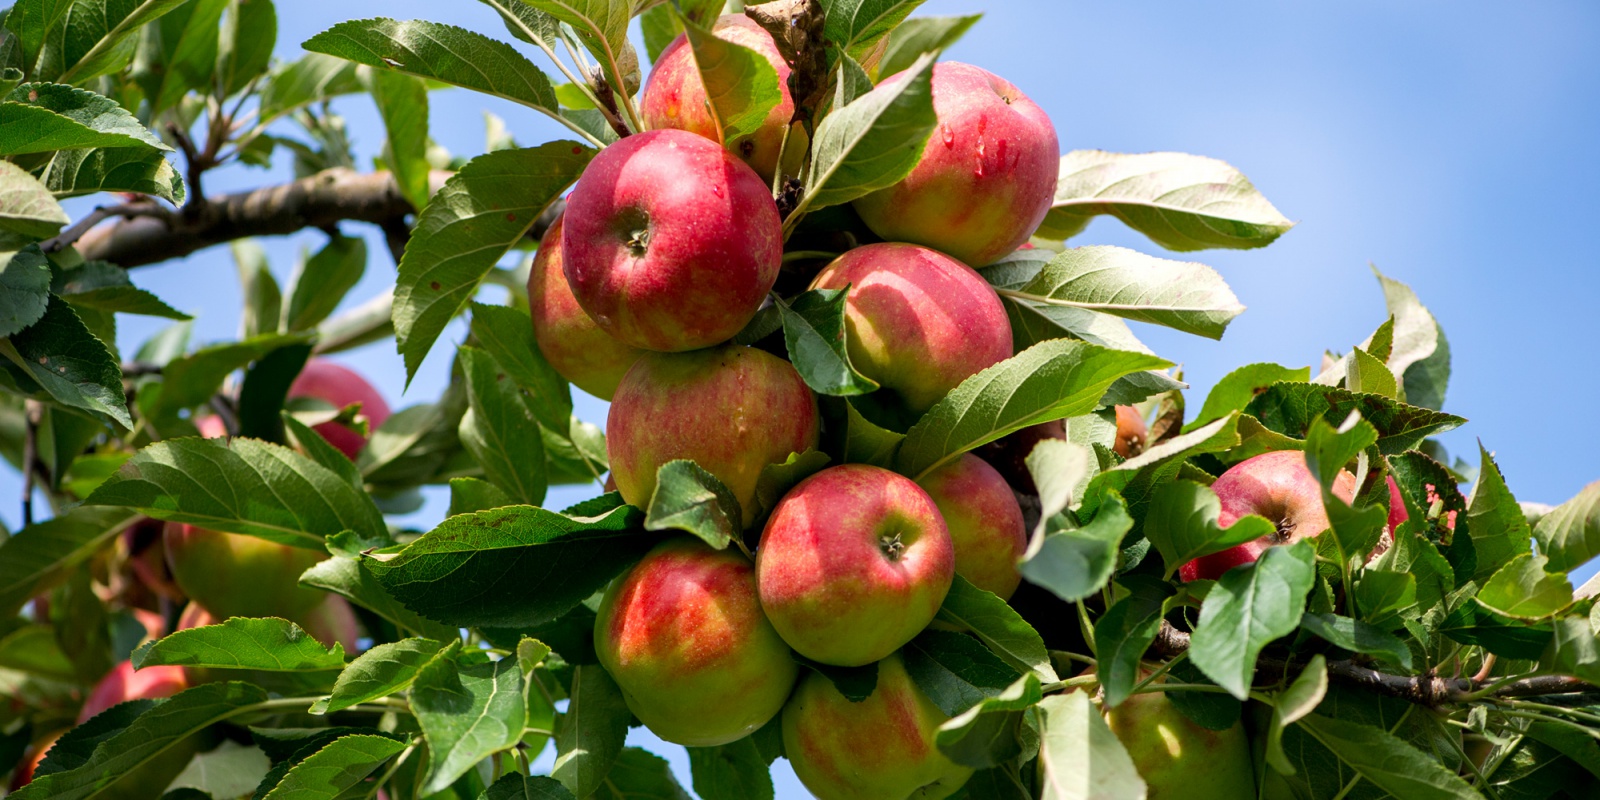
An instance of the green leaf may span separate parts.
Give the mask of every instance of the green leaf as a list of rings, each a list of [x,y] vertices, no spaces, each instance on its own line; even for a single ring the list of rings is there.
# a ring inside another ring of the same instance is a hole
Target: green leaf
[[[782,100],[783,95],[777,73],[764,55],[754,50],[715,36],[709,28],[691,22],[684,28],[705,90],[707,106],[726,146],[733,148],[740,139],[753,135],[761,130],[771,112]]]
[[[959,633],[929,628],[907,644],[901,651],[907,673],[920,690],[948,716],[957,716],[988,697],[998,696],[1020,677],[1020,673],[972,637]]]
[[[221,623],[177,631],[134,652],[133,666],[138,670],[148,666],[166,665],[289,672],[335,670],[344,668],[344,652],[341,644],[334,642],[331,647],[325,647],[295,624],[284,619],[233,617]]]
[[[1540,519],[1533,532],[1541,553],[1550,558],[1547,568],[1564,572],[1573,570],[1600,554],[1600,481],[1588,485],[1581,492]]]
[[[716,747],[687,747],[694,791],[703,800],[774,800],[774,789],[767,762],[762,756],[753,738],[746,737],[729,744]]]
[[[144,31],[144,38],[134,64],[134,76],[144,90],[151,105],[151,118],[178,104],[191,89],[203,95],[210,95],[215,84],[221,16],[229,0],[194,0],[178,6]]]
[[[1275,533],[1276,529],[1272,522],[1256,514],[1245,515],[1226,528],[1220,526],[1221,501],[1210,487],[1181,479],[1156,488],[1145,519],[1144,533],[1161,554],[1165,565],[1165,577],[1170,579],[1181,566],[1197,558],[1216,553]]]
[[[560,723],[556,738],[558,755],[550,774],[577,797],[586,798],[599,789],[621,754],[632,714],[627,707],[620,689],[602,667],[596,665],[582,665],[574,668],[568,708]]]
[[[1330,614],[1306,613],[1300,622],[1303,628],[1330,643],[1349,651],[1385,657],[1409,672],[1412,667],[1412,653],[1405,643],[1389,632],[1373,625],[1346,617]]]
[[[0,253],[0,258],[5,262],[0,267],[0,336],[9,337],[38,322],[46,313],[51,292],[52,277],[49,263],[37,245],[30,244],[20,250]]]
[[[124,66],[133,52],[136,34],[141,27],[184,4],[186,0],[79,0],[68,9],[60,29],[52,30],[44,45],[40,59],[45,68],[40,74],[64,84],[81,84],[95,77],[116,71]]]
[[[1054,239],[1067,239],[1081,232],[1095,215],[1113,215],[1168,250],[1189,251],[1211,248],[1249,249],[1268,245],[1293,226],[1241,173],[1222,161],[1180,153],[1121,154],[1081,149],[1062,156],[1054,204],[1036,235]]]
[[[763,520],[787,492],[801,481],[828,466],[831,460],[829,456],[817,450],[808,450],[803,453],[791,453],[784,462],[764,465],[757,479],[755,497],[757,508],[756,521]]]
[[[1536,660],[1552,642],[1552,628],[1548,625],[1520,623],[1491,613],[1474,602],[1466,601],[1454,608],[1438,626],[1439,633],[1462,644],[1480,646],[1492,653],[1507,659]]]
[[[235,371],[263,358],[280,348],[310,342],[309,334],[282,334],[270,333],[235,342],[209,346],[170,361],[163,370],[162,392],[153,411],[157,417],[205,404],[219,391],[224,380]]]
[[[736,497],[719,479],[690,460],[679,459],[670,461],[658,468],[655,490],[651,498],[644,526],[650,531],[680,530],[693,534],[715,549],[722,550],[741,535],[742,512]]]
[[[513,506],[449,518],[393,556],[364,557],[361,562],[396,600],[434,620],[461,627],[534,627],[557,619],[597,591],[641,556],[662,537],[642,530],[643,511],[623,505],[596,517],[573,518],[535,507]]]
[[[7,161],[0,161],[0,227],[33,238],[46,238],[54,235],[71,220],[54,198],[49,188],[20,167]]]
[[[593,796],[594,800],[692,800],[691,796],[678,783],[667,760],[636,747],[625,747],[617,757]]]
[[[1248,696],[1258,653],[1271,641],[1291,633],[1299,626],[1306,600],[1315,578],[1315,551],[1309,542],[1302,541],[1289,545],[1268,548],[1254,564],[1231,570],[1220,579],[1205,598],[1191,641],[1190,658],[1201,671],[1241,701]]]
[[[1390,621],[1394,616],[1413,607],[1416,603],[1417,589],[1416,576],[1409,573],[1399,573],[1371,569],[1363,571],[1355,586],[1352,599],[1361,617],[1371,624],[1380,625]]]
[[[468,477],[450,479],[451,497],[446,517],[517,504],[506,493],[491,483],[480,479]]]
[[[1300,720],[1297,724],[1335,754],[1342,761],[1379,789],[1397,797],[1420,800],[1456,798],[1462,800],[1481,797],[1460,776],[1406,742],[1388,732],[1374,726],[1311,714]]]
[[[982,13],[967,16],[915,17],[907,19],[891,32],[884,52],[874,73],[882,77],[888,77],[909,68],[920,55],[929,52],[939,52],[947,49],[963,36],[972,26],[982,18]]]
[[[479,800],[575,800],[572,794],[563,786],[552,778],[544,776],[526,776],[515,773],[507,773],[489,787]]]
[[[142,517],[123,510],[79,506],[57,517],[25,527],[0,542],[0,615],[7,619],[14,617],[24,604],[58,585],[109,542]]]
[[[1168,362],[1149,355],[1107,349],[1071,340],[1045,341],[968,378],[925,414],[908,432],[895,460],[900,472],[920,478],[964,452],[1031,425],[1083,414],[1093,409],[1113,381],[1132,372],[1169,366]]]
[[[633,10],[632,3],[609,0],[521,0],[528,5],[569,25],[578,38],[598,61],[606,79],[615,92],[631,96],[638,87],[638,58],[628,40],[628,28]]]
[[[1090,246],[1065,250],[1049,262],[1032,281],[1018,289],[1000,289],[1004,296],[1047,305],[1056,305],[1100,312],[1220,340],[1230,321],[1245,310],[1217,272],[1203,264],[1162,259],[1114,246]]]
[[[1171,591],[1168,583],[1124,577],[1131,590],[1107,609],[1094,626],[1094,641],[1098,662],[1097,674],[1104,693],[1104,702],[1107,708],[1114,708],[1126,700],[1142,677],[1140,661],[1159,631],[1165,603]]]
[[[437,656],[445,646],[439,641],[426,638],[414,637],[395,642],[376,645],[345,666],[328,697],[312,706],[311,713],[324,714],[337,711],[405,690],[425,665]]]
[[[822,0],[821,5],[825,12],[824,34],[829,41],[835,43],[851,57],[860,60],[879,40],[888,35],[907,18],[924,0]]]
[[[879,665],[876,661],[860,667],[842,667],[818,663],[796,653],[790,655],[799,664],[827,678],[838,692],[850,702],[855,703],[863,702],[872,695],[877,685]]]
[[[232,96],[245,89],[251,81],[267,71],[278,34],[278,20],[273,0],[231,0],[219,34],[218,76],[225,96]]]
[[[429,163],[427,158],[429,111],[427,87],[422,79],[398,71],[374,70],[371,79],[371,91],[384,124],[387,135],[387,147],[384,152],[386,164],[394,175],[402,194],[417,211],[426,206],[429,196]]]
[[[183,179],[162,152],[141,146],[70,150],[57,152],[40,174],[40,180],[57,197],[69,197],[102,192],[130,192],[155,196],[175,205],[181,205],[186,195]]]
[[[790,360],[810,388],[819,394],[837,396],[850,396],[868,393],[880,388],[877,383],[859,373],[851,364],[846,343],[847,331],[845,317],[847,288],[837,290],[823,289],[806,291],[789,302],[777,297],[774,302],[781,314],[785,341]]]
[[[1408,286],[1385,276],[1374,267],[1374,273],[1384,291],[1387,306],[1394,323],[1392,352],[1385,361],[1392,374],[1401,378],[1407,403],[1436,410],[1442,408],[1450,374],[1450,355],[1448,343],[1441,327]]]
[[[98,147],[145,147],[157,150],[170,150],[130,113],[108,98],[89,91],[59,84],[25,83],[14,88],[5,98],[3,119],[0,123],[0,153],[11,155],[48,152],[63,149]]]
[[[347,237],[341,234],[330,237],[321,250],[298,264],[292,279],[288,302],[283,315],[283,325],[289,332],[313,329],[330,315],[349,292],[361,280],[368,261],[368,253],[364,239],[360,237]],[[267,0],[248,0],[249,6],[268,5]]]
[[[325,538],[347,530],[355,533],[363,547],[380,546],[390,540],[383,518],[369,496],[327,468],[286,447],[238,437],[228,442],[208,439],[182,438],[158,442],[142,449],[87,499],[86,504],[130,508],[159,519],[189,523],[212,530],[249,535],[314,550],[323,550]]]
[[[1572,675],[1589,682],[1600,680],[1600,643],[1593,628],[1586,619],[1570,617],[1553,621],[1552,635],[1546,648],[1539,658],[1540,665],[1548,672]]]
[[[540,424],[553,431],[567,431],[573,408],[569,385],[544,358],[535,341],[529,313],[515,308],[472,303],[471,332],[477,343],[491,354],[502,369],[527,393],[525,399],[533,416]]]
[[[1569,607],[1574,601],[1573,589],[1565,573],[1547,573],[1548,560],[1544,555],[1524,554],[1517,556],[1494,574],[1483,586],[1474,599],[1486,608],[1504,616],[1526,620],[1538,620],[1550,617]]]
[[[487,663],[466,663],[453,649],[431,660],[418,671],[409,694],[411,707],[429,744],[429,777],[421,790],[425,794],[443,791],[458,778],[486,757],[516,744],[523,732],[526,709],[522,693],[523,676],[516,660],[509,658]]]
[[[406,608],[386,591],[368,569],[364,568],[356,558],[336,555],[318,563],[301,575],[301,584],[335,593],[373,612],[397,626],[402,633],[414,633],[441,641],[458,637],[458,630],[425,618]]]
[[[939,621],[972,634],[995,654],[1018,670],[1035,673],[1042,682],[1059,681],[1041,635],[1002,599],[990,592],[978,588],[957,574],[935,618]]]
[[[458,352],[468,391],[469,409],[460,424],[459,433],[462,443],[484,469],[486,477],[519,502],[534,505],[542,504],[547,488],[543,445],[539,432],[517,386],[486,351],[471,347],[461,347]]]
[[[408,382],[444,328],[474,295],[478,286],[495,262],[515,243],[522,239],[541,213],[576,179],[595,152],[570,141],[556,141],[531,149],[497,151],[474,158],[446,182],[420,214],[400,265],[394,297],[393,316],[399,352],[406,358]]]
[[[923,55],[908,71],[908,77],[891,86],[881,86],[830,113],[816,128],[811,166],[805,182],[807,193],[800,202],[803,210],[814,210],[851,201],[895,184],[907,176],[920,160],[927,141],[937,123],[932,100],[931,78],[934,58]]]
[[[308,53],[299,59],[277,68],[264,84],[260,98],[258,130],[273,121],[299,108],[326,100],[337,96],[362,92],[364,88],[354,64],[344,59],[318,53]]]
[[[1258,395],[1244,410],[1272,430],[1294,436],[1305,433],[1314,419],[1344,420],[1353,410],[1378,431],[1377,447],[1384,455],[1397,455],[1415,447],[1428,437],[1456,428],[1465,422],[1463,418],[1416,406],[1408,405],[1380,395],[1355,393],[1343,389],[1306,383],[1276,383]]]
[[[217,682],[194,687],[165,700],[155,701],[125,727],[103,739],[87,758],[69,768],[37,776],[32,783],[12,796],[16,800],[80,800],[91,797],[129,772],[147,763],[191,735],[267,700],[267,692],[251,684],[236,682]]]
[[[996,767],[1020,755],[1023,749],[1017,737],[1023,723],[1024,712],[1043,699],[1038,675],[1029,672],[997,695],[985,698],[964,712],[941,724],[935,738],[936,745],[944,755],[957,763],[977,769]]]
[[[366,19],[342,22],[302,43],[307,51],[330,54],[381,70],[391,70],[454,85],[509,100],[557,117],[559,113],[555,93],[546,74],[510,45],[458,27],[419,20]]]
[[[1100,469],[1091,443],[1087,444],[1073,435],[1075,431],[1069,429],[1067,439],[1046,438],[1034,444],[1033,448],[1024,458],[1024,464],[1033,480],[1040,500],[1040,518],[1035,527],[1035,536],[1042,535],[1050,526],[1055,516],[1081,503],[1088,483]],[[1098,414],[1076,418],[1082,420],[1100,420]],[[1092,543],[1084,542],[1088,547],[1087,553],[1095,552]],[[1114,425],[1108,425],[1110,436],[1116,435]],[[1104,445],[1109,449],[1110,437]]]
[[[1497,464],[1480,442],[1480,468],[1466,512],[1467,526],[1477,558],[1477,575],[1487,577],[1518,554],[1529,552],[1532,530],[1516,499],[1507,486]],[[1551,555],[1547,547],[1542,544],[1541,552]]]
[[[1183,427],[1187,431],[1246,407],[1255,397],[1277,382],[1304,382],[1310,379],[1310,367],[1293,369],[1270,363],[1257,363],[1237,368],[1217,382],[1208,395],[1198,415]]]
[[[1322,701],[1326,694],[1328,686],[1328,677],[1325,658],[1319,654],[1313,656],[1301,673],[1290,686],[1274,698],[1272,716],[1268,729],[1265,751],[1267,762],[1282,775],[1294,775],[1296,771],[1286,755],[1282,745],[1282,736],[1285,728],[1310,714]]]
[[[263,800],[305,800],[336,797],[359,784],[382,764],[406,748],[406,744],[385,736],[356,734],[340,737],[295,764],[271,790],[264,795]]]
[[[819,406],[830,421],[823,429],[833,440],[827,449],[832,453],[839,453],[845,463],[865,463],[887,468],[892,466],[896,452],[905,438],[905,434],[884,428],[866,418],[850,400],[822,397]]]
[[[1380,360],[1358,347],[1351,352],[1352,361],[1346,377],[1346,386],[1350,391],[1378,395],[1391,398],[1399,399],[1399,386],[1395,377]]]
[[[33,325],[11,336],[9,342],[0,343],[0,349],[10,361],[4,367],[23,382],[31,383],[62,405],[80,409],[128,428],[133,428],[123,388],[120,363],[64,300],[54,296],[49,299],[45,314]]]
[[[1147,789],[1128,753],[1090,701],[1087,693],[1079,691],[1053,695],[1043,699],[1037,706],[1039,733],[1041,745],[1037,761],[1042,800],[1090,800],[1095,798],[1144,799]]]
[[[1122,498],[1111,491],[1090,524],[1076,529],[1069,529],[1035,538],[1017,569],[1027,581],[1047,589],[1066,602],[1077,602],[1099,591],[1110,579],[1122,547],[1122,540],[1134,523]]]

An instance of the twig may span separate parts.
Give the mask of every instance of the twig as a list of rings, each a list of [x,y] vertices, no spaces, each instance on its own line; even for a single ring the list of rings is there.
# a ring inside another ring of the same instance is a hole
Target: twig
[[[590,86],[598,102],[596,106],[608,124],[619,137],[624,138],[633,133],[621,118],[621,113],[617,105],[614,91],[606,80],[600,67],[596,66],[590,74]]]
[[[186,162],[186,175],[188,198],[182,210],[185,217],[190,219],[197,218],[205,208],[207,202],[201,180],[203,173],[213,165],[209,154],[202,154],[187,133],[182,127],[175,123],[167,123],[167,129],[183,154]]]
[[[121,372],[125,378],[136,377],[153,374],[161,374],[163,370],[163,366],[155,363],[134,361],[121,363]]]
[[[397,267],[401,262],[411,234],[410,228],[406,224],[403,218],[395,218],[378,223],[385,236],[387,246]]]
[[[98,207],[56,236],[41,243],[40,248],[46,253],[58,252],[78,242],[81,238],[102,221],[112,218],[126,218],[149,217],[164,218],[170,216],[170,212],[160,206],[148,201],[141,201],[132,203]]]

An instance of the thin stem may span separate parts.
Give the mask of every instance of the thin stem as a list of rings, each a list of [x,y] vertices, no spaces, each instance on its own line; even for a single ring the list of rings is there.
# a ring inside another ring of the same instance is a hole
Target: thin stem
[[[1148,676],[1135,685],[1133,692],[1137,693],[1169,672],[1171,668],[1182,661],[1187,658],[1187,650],[1161,665]]]
[[[1496,699],[1496,704],[1502,706],[1510,706],[1514,708],[1542,710],[1548,713],[1560,714],[1588,721],[1600,726],[1600,715],[1576,709],[1523,700],[1514,700]]]
[[[1600,732],[1566,719],[1558,717],[1553,717],[1534,712],[1527,712],[1503,708],[1498,710],[1502,715],[1552,723],[1569,727],[1583,733],[1585,735],[1600,741]]]
[[[410,756],[417,746],[417,740],[414,739],[391,763],[389,767],[379,779],[373,783],[371,789],[363,796],[369,800],[394,776],[403,761]]]
[[[1195,684],[1162,683],[1135,689],[1132,693],[1136,694],[1165,692],[1172,691],[1193,691],[1215,693],[1228,693],[1228,690],[1222,687],[1210,684]]]

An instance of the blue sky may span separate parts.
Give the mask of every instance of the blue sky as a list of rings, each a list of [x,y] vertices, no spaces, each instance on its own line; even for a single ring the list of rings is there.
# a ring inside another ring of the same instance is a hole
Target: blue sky
[[[922,14],[987,14],[945,57],[978,64],[1014,82],[1053,117],[1063,149],[1177,150],[1221,158],[1242,170],[1297,227],[1268,249],[1247,252],[1211,251],[1181,256],[1217,267],[1249,309],[1218,343],[1136,325],[1157,353],[1183,364],[1196,400],[1232,367],[1258,361],[1315,366],[1325,348],[1344,350],[1365,338],[1387,315],[1368,263],[1413,286],[1449,334],[1454,369],[1445,410],[1467,417],[1470,424],[1442,437],[1450,450],[1476,462],[1476,440],[1492,451],[1518,499],[1560,503],[1600,476],[1600,428],[1578,413],[1585,398],[1600,395],[1600,372],[1587,363],[1600,337],[1600,260],[1593,245],[1600,163],[1600,4],[1578,0],[1517,4],[1495,2],[1307,3],[1065,2],[1061,0],[928,0]],[[300,41],[342,20],[376,16],[431,19],[509,39],[492,10],[478,3],[411,0],[279,0],[279,58],[298,58]],[[134,273],[135,282],[198,317],[195,336],[202,341],[235,337],[239,290],[226,247]],[[564,137],[565,130],[526,109],[455,89],[432,95],[433,137],[463,156],[483,151],[483,109],[501,115],[523,145]],[[407,396],[393,344],[380,343],[340,358],[370,376],[396,407],[437,397],[448,365],[448,346],[436,348]],[[360,155],[368,159],[382,146],[382,131],[369,98],[339,102]],[[211,193],[283,181],[290,159],[271,171],[234,169],[207,176]],[[345,306],[373,296],[393,280],[393,264],[376,236],[367,275]],[[286,279],[301,247],[320,247],[323,234],[312,232],[265,242],[276,272]],[[1100,220],[1074,241],[1161,251],[1113,221]],[[127,349],[159,326],[125,316],[119,338]],[[424,527],[441,517],[446,503],[437,497],[414,521]],[[779,778],[779,797],[805,797],[787,772]],[[579,414],[603,423],[603,403],[583,399]],[[0,497],[16,497],[15,475],[0,480]],[[688,783],[682,750],[654,748],[672,757]],[[0,518],[15,526],[16,504],[5,503]],[[551,505],[588,494],[565,489]]]

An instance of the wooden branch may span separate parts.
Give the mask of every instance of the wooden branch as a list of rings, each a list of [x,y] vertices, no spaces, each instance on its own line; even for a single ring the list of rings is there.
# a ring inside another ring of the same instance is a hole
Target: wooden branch
[[[180,258],[203,249],[243,238],[288,235],[306,228],[330,228],[344,221],[371,223],[390,230],[415,212],[388,172],[362,173],[338,167],[287,184],[211,197],[192,219],[170,211],[157,216],[140,216],[90,230],[77,243],[85,259],[107,261],[125,267],[137,267]],[[540,239],[564,205],[559,201],[539,218],[528,235]],[[435,190],[454,173],[434,170],[429,179]]]

